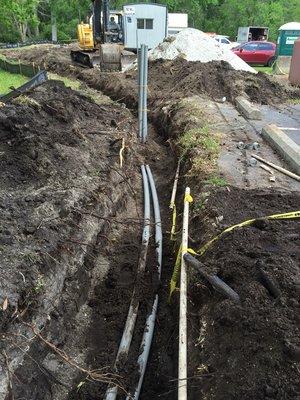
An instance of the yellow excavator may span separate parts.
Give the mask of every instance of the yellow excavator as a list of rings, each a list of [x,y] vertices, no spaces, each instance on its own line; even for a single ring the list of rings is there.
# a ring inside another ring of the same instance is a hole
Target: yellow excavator
[[[99,66],[102,71],[120,71],[122,68],[122,59],[125,59],[123,52],[124,48],[122,38],[123,40],[122,28],[122,14],[115,12],[113,16],[110,17],[108,0],[93,0],[93,14],[89,24],[83,22],[77,26],[78,44],[81,50],[72,50],[71,55],[72,61],[82,66],[91,68],[97,66]],[[114,21],[116,17],[121,23],[121,25]]]

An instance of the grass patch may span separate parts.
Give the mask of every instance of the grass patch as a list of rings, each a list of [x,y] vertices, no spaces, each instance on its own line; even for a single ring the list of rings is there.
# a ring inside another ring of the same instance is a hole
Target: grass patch
[[[289,100],[289,104],[290,103],[294,105],[296,105],[300,104],[300,98],[297,98]]]
[[[109,104],[113,102],[109,97],[101,93],[100,91],[94,90],[90,88],[83,85],[81,81],[76,79],[72,79],[58,75],[54,73],[47,72],[48,76],[49,79],[62,81],[65,85],[65,86],[77,91],[87,97],[98,105]]]
[[[35,100],[23,94],[19,96],[14,99],[12,99],[12,101],[14,104],[18,104],[30,106],[34,108],[39,109],[41,108],[40,104]]]
[[[253,68],[259,72],[263,72],[267,74],[273,74],[273,70],[272,67],[264,66],[256,66]]]
[[[18,74],[13,74],[6,71],[0,69],[0,94],[6,94],[10,92],[11,91],[10,87],[12,86],[16,88],[17,88],[25,83],[29,80],[28,78],[22,75]]]
[[[221,187],[224,187],[228,185],[227,181],[225,179],[218,176],[212,176],[204,181],[205,184]]]
[[[187,131],[179,138],[177,143],[181,151],[181,158],[184,159],[188,156],[191,157],[192,165],[189,175],[199,175],[206,176],[210,175],[215,171],[217,160],[219,155],[220,147],[219,141],[217,135],[211,132],[208,126],[203,126],[205,127],[191,129]]]
[[[55,80],[59,80],[63,82],[64,82],[65,86],[68,87],[69,87],[74,90],[78,90],[80,88],[81,84],[82,83],[78,80],[74,79],[70,79],[66,77],[61,76],[54,73],[47,72],[49,80],[50,79]]]

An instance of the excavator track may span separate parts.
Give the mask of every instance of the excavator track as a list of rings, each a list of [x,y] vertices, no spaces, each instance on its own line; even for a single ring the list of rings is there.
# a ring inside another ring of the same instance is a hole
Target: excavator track
[[[72,50],[71,53],[71,58],[73,62],[83,67],[88,68],[92,68],[96,66],[100,65],[100,56],[98,55],[94,52],[90,52],[88,53],[80,50],[76,51]]]
[[[122,57],[122,48],[119,44],[111,43],[100,44],[100,51],[95,52],[75,51],[71,50],[71,58],[73,62],[83,67],[88,68],[92,68],[96,66],[100,67],[101,71],[121,71],[122,67],[121,59]]]

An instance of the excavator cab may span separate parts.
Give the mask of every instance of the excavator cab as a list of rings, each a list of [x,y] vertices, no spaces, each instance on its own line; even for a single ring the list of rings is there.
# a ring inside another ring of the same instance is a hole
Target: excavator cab
[[[122,14],[118,12],[114,12],[110,13],[108,7],[108,0],[93,0],[93,16],[89,24],[83,23],[79,24],[77,28],[78,44],[81,50],[71,50],[71,58],[73,62],[85,67],[91,68],[97,66],[99,66],[102,71],[120,71],[122,67],[121,61],[123,46],[122,40],[123,38],[123,33]]]

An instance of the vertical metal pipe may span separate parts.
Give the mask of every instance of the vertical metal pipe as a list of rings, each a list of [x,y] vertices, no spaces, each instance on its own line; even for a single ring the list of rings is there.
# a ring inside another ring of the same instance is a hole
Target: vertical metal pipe
[[[141,45],[141,46],[138,53],[139,73],[138,87],[139,95],[138,113],[139,131],[139,137],[141,141],[143,136],[143,134],[142,136],[143,124],[143,60],[144,62],[143,53],[143,45]]]
[[[187,252],[188,244],[188,233],[189,211],[189,206],[190,188],[186,187],[185,193],[183,218],[182,241],[181,269],[180,284],[180,299],[179,322],[179,350],[178,373],[178,400],[187,400],[187,277],[186,266],[184,256]]]
[[[147,139],[148,132],[147,125],[147,93],[148,73],[148,46],[144,44],[144,65],[143,84],[143,142],[145,143]]]

